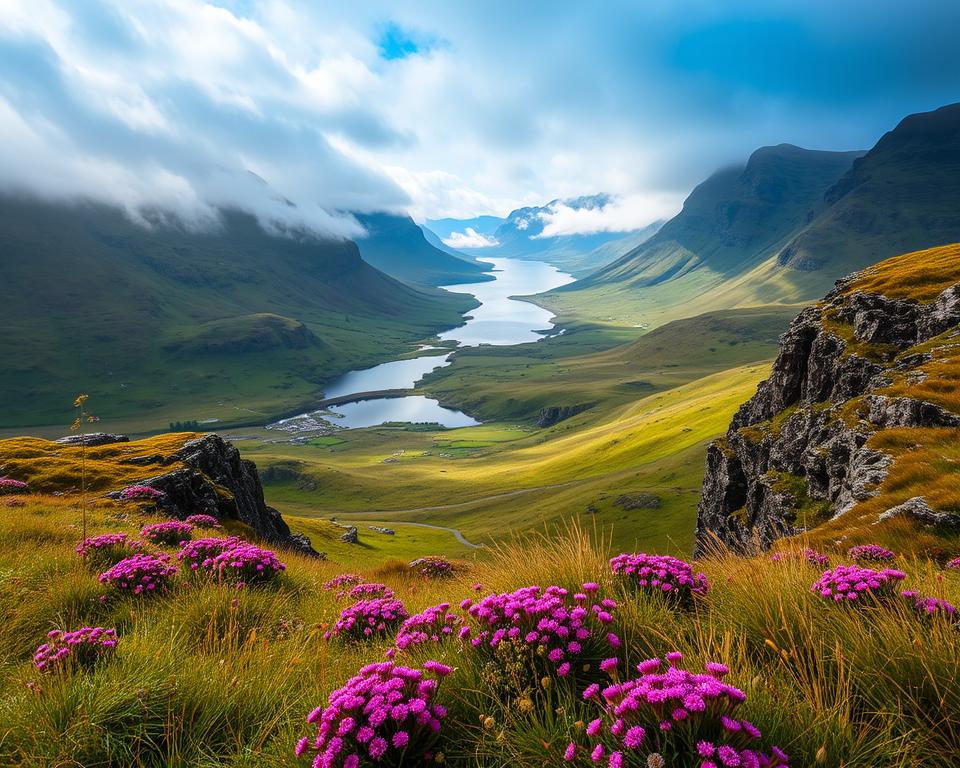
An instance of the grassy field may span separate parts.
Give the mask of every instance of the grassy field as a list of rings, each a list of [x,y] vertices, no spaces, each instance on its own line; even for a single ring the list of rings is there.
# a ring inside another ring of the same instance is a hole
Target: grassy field
[[[585,743],[584,723],[599,715],[599,708],[582,699],[586,682],[607,678],[596,669],[600,659],[614,655],[624,677],[641,660],[680,650],[683,667],[698,671],[707,660],[728,665],[730,682],[746,695],[736,714],[762,730],[762,749],[776,743],[791,756],[791,765],[855,768],[909,768],[938,765],[960,749],[960,636],[944,618],[920,619],[905,601],[870,599],[857,606],[835,605],[809,591],[820,572],[797,555],[780,560],[715,557],[699,563],[712,589],[686,609],[614,579],[605,560],[616,546],[571,527],[559,540],[529,537],[459,564],[454,578],[429,581],[398,561],[323,562],[280,552],[287,568],[278,583],[238,590],[201,576],[177,575],[168,591],[137,598],[106,587],[73,551],[79,537],[75,497],[40,495],[22,496],[22,506],[6,507],[0,527],[0,764],[27,768],[135,766],[139,768],[290,768],[311,763],[292,754],[298,738],[316,734],[305,718],[365,663],[381,660],[393,641],[392,630],[360,642],[323,636],[350,601],[321,588],[330,577],[348,570],[392,587],[409,612],[536,584],[575,588],[596,581],[600,596],[616,601],[604,630],[620,637],[620,648],[600,650],[599,637],[574,655],[578,672],[562,678],[535,652],[493,653],[453,639],[400,651],[396,661],[415,666],[434,658],[454,668],[435,696],[447,711],[430,749],[450,765],[482,768],[559,766],[570,739]],[[36,671],[30,658],[49,631],[85,626],[116,628],[117,650],[89,668],[68,661],[56,672]],[[960,577],[931,561],[906,556],[893,563],[907,573],[905,584],[927,594],[960,601]],[[681,730],[657,738],[655,721],[644,749],[627,758],[627,766],[646,765],[646,749],[674,750],[675,765],[694,765],[694,739]],[[136,532],[150,517],[101,501],[90,511],[92,532]],[[697,733],[719,739],[719,722],[693,714],[686,723]],[[413,745],[398,765],[423,764]],[[575,765],[593,765],[582,747]],[[833,563],[844,561],[843,550],[830,549]]]

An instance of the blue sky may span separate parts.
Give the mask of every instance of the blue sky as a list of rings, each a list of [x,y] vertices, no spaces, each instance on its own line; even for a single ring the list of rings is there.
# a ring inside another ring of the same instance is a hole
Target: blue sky
[[[504,214],[515,206],[598,192],[616,194],[619,202],[587,225],[572,219],[557,226],[625,228],[674,212],[690,188],[718,167],[743,160],[759,145],[783,142],[824,149],[867,148],[905,115],[960,100],[960,75],[955,49],[960,23],[960,3],[936,0],[807,2],[690,0],[629,2],[370,2],[343,4],[265,0],[254,2],[5,0],[0,6],[0,186],[60,198],[92,197],[125,207],[133,218],[160,207],[190,227],[215,226],[218,207],[229,204],[254,210],[271,227],[308,226],[329,234],[356,235],[356,223],[336,211],[386,209],[427,217]]]

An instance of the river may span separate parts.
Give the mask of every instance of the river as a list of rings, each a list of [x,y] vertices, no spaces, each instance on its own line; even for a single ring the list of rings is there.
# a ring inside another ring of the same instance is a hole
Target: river
[[[553,328],[551,312],[528,302],[514,300],[510,296],[535,294],[555,288],[573,281],[573,277],[546,263],[506,258],[491,258],[481,260],[490,264],[494,281],[444,286],[449,291],[473,294],[481,305],[472,310],[463,325],[439,334],[440,340],[456,342],[458,348],[485,345],[511,345],[536,341],[549,335]],[[390,422],[437,423],[447,427],[475,426],[480,423],[464,413],[441,406],[437,400],[420,395],[387,398],[376,397],[326,408],[329,414],[318,411],[303,414],[275,423],[271,427],[287,431],[309,431],[333,425],[346,428],[368,427]],[[432,354],[384,363],[367,369],[352,371],[332,380],[325,388],[325,398],[330,399],[361,393],[411,389],[430,371],[450,364],[452,354]],[[436,348],[424,346],[420,352],[436,352]]]

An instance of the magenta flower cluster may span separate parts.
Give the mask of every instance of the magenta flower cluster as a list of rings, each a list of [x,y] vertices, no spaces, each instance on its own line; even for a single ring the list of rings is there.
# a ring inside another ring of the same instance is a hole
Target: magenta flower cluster
[[[391,631],[407,618],[408,614],[402,602],[392,598],[375,598],[377,599],[359,601],[344,609],[332,629],[324,634],[325,640],[337,636],[357,640],[364,640]]]
[[[35,667],[42,671],[50,671],[61,668],[71,663],[86,667],[90,667],[106,655],[113,652],[117,644],[116,630],[99,627],[84,627],[75,631],[52,630],[47,635],[47,641],[36,649],[33,659]]]
[[[873,544],[866,544],[852,547],[848,549],[847,554],[850,558],[857,562],[881,562],[895,559],[896,556],[894,552],[879,545]]]
[[[513,592],[489,595],[476,603],[468,599],[461,602],[461,608],[467,611],[469,624],[465,624],[458,633],[461,639],[468,639],[474,647],[495,650],[501,643],[510,642],[520,650],[530,651],[529,658],[540,671],[566,678],[572,671],[593,671],[611,648],[620,648],[620,639],[607,629],[617,605],[612,599],[598,599],[599,586],[595,583],[583,584],[583,591],[573,594],[558,586],[550,586],[543,590],[538,586],[524,587]]]
[[[193,526],[186,522],[173,520],[164,522],[146,525],[140,531],[141,538],[157,545],[177,545],[191,538]]]
[[[805,548],[802,552],[802,556],[811,564],[818,567],[825,567],[829,565],[830,558],[825,554],[819,552],[811,548]]]
[[[225,550],[212,558],[208,569],[222,580],[239,588],[249,585],[266,583],[277,579],[287,566],[277,558],[274,552],[246,543],[240,543],[233,547]]]
[[[99,581],[120,590],[128,591],[136,595],[164,592],[169,588],[171,579],[178,570],[169,564],[169,556],[161,553],[156,555],[146,554],[137,554],[119,562],[99,576]]]
[[[409,563],[409,567],[424,577],[430,579],[444,578],[452,576],[454,572],[453,564],[444,557],[436,556],[427,556],[415,560]]]
[[[590,742],[583,746],[572,740],[564,753],[565,761],[574,762],[581,753],[587,754],[592,762],[620,768],[626,764],[696,766],[700,768],[756,768],[788,765],[788,756],[776,746],[765,752],[760,747],[761,732],[750,721],[734,718],[735,709],[747,698],[742,691],[724,682],[723,678],[729,671],[724,664],[708,663],[704,673],[693,673],[678,667],[683,655],[676,652],[666,655],[669,665],[664,672],[661,659],[649,659],[635,667],[641,676],[604,687],[593,683],[582,696],[603,708],[600,716],[590,721],[584,730]]]
[[[5,494],[22,493],[28,491],[28,483],[7,477],[0,477],[0,495]]]
[[[900,593],[912,606],[915,611],[923,618],[943,618],[953,622],[957,617],[957,609],[946,599],[921,595],[917,590],[905,590]]]
[[[242,540],[237,537],[220,538],[209,537],[192,540],[185,543],[176,556],[182,563],[184,567],[194,571],[202,569],[211,569],[215,557],[241,544]]]
[[[462,623],[460,616],[450,611],[450,603],[440,603],[406,619],[398,631],[395,644],[397,650],[405,650],[410,647],[432,642],[437,643],[453,635]]]
[[[907,576],[903,572],[892,569],[877,571],[854,565],[839,565],[833,569],[825,571],[810,589],[814,593],[837,602],[853,603],[869,595],[878,599],[886,599],[896,596],[896,585]]]
[[[344,573],[331,578],[322,585],[323,591],[336,591],[337,598],[343,598],[346,594],[347,588],[364,583],[365,581],[364,577],[360,575],[351,573]]]
[[[130,540],[126,533],[108,533],[87,538],[76,546],[76,551],[81,558],[91,566],[101,570],[107,569],[136,552],[140,549],[140,542]]]
[[[144,485],[133,485],[125,488],[120,492],[119,497],[120,501],[158,501],[165,497],[163,491]]]
[[[219,529],[221,526],[217,518],[211,515],[203,514],[196,514],[186,517],[184,521],[195,528],[206,529]]]
[[[952,570],[960,570],[960,557],[956,557],[958,558],[954,558],[947,562],[945,567]]]
[[[610,566],[615,576],[621,581],[634,588],[647,592],[661,595],[676,603],[690,605],[695,595],[705,595],[709,590],[709,584],[704,573],[695,573],[692,566],[685,561],[670,556],[635,553],[618,555],[610,560]]]
[[[451,668],[434,661],[427,661],[420,670],[386,662],[365,666],[343,686],[330,694],[327,706],[315,709],[306,720],[317,728],[316,737],[300,739],[294,752],[298,757],[314,753],[313,768],[355,768],[372,763],[389,767],[421,765],[433,761],[432,750],[447,710],[434,702],[440,679],[452,672]]]
[[[347,592],[347,596],[354,600],[378,598],[390,598],[394,597],[394,593],[392,589],[386,585],[381,583],[362,583],[353,587]],[[338,593],[338,597],[342,596],[342,593]]]

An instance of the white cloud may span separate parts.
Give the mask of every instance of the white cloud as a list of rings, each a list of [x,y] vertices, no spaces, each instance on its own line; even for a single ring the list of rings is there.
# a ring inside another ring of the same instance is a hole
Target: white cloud
[[[499,245],[499,243],[495,237],[486,235],[479,233],[473,228],[467,227],[464,232],[452,232],[449,237],[442,240],[444,244],[457,249],[473,249],[491,247]]]
[[[614,199],[602,207],[574,208],[563,202],[556,202],[539,215],[545,226],[537,238],[553,237],[562,235],[591,234],[602,232],[625,232],[640,229],[655,221],[669,218],[678,213],[682,205],[682,197],[678,195],[635,195]]]

